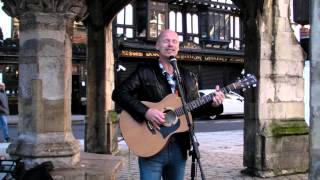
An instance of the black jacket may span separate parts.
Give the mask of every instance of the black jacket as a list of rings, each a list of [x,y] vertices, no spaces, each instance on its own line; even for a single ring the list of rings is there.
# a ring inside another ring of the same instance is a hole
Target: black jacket
[[[166,78],[163,74],[159,66],[159,61],[154,63],[150,63],[140,64],[134,72],[125,80],[113,91],[112,98],[119,106],[125,110],[136,120],[141,122],[145,120],[144,116],[148,108],[148,107],[141,103],[141,101],[158,102],[171,93],[170,86]],[[197,79],[195,75],[189,71],[181,67],[179,67],[180,72],[183,83],[183,86],[185,93],[187,103],[198,98],[199,98],[198,90]],[[191,112],[193,117],[199,117],[205,115],[215,115],[219,114],[223,112],[223,107],[222,105],[217,108],[211,107],[211,102],[198,108]],[[187,152],[186,150],[190,148],[190,144],[189,137],[188,133],[180,133],[174,136],[178,139],[178,141],[183,150],[183,154],[186,156]]]

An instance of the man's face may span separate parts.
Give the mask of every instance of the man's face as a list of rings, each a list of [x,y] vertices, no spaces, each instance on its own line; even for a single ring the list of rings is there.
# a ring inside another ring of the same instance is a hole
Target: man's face
[[[156,48],[159,50],[160,56],[168,58],[171,56],[175,56],[178,54],[179,48],[179,42],[178,37],[176,33],[172,31],[165,31],[161,36],[156,45]]]

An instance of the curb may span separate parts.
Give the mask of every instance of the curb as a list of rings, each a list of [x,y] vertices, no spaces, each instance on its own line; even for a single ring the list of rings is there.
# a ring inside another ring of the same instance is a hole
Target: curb
[[[72,124],[85,124],[85,115],[72,115]],[[18,115],[8,115],[7,117],[8,123],[7,121],[8,125],[17,125],[18,123]]]

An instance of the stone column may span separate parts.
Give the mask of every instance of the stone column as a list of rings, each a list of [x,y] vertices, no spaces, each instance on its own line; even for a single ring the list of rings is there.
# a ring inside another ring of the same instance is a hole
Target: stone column
[[[311,134],[310,143],[310,163],[309,180],[316,180],[320,179],[320,131],[320,98],[319,94],[320,90],[320,44],[319,46],[320,38],[320,8],[319,10],[320,5],[319,1],[314,0],[310,1],[311,9],[310,7],[311,13],[310,13],[312,21],[311,24],[312,29],[311,34],[311,64],[311,75],[310,86],[311,84],[310,93],[310,123],[311,131],[310,136]]]
[[[253,96],[246,99],[245,113],[244,146],[244,164],[247,168],[245,172],[249,172],[255,175],[265,177],[275,176],[294,173],[306,172],[308,168],[308,127],[304,120],[304,87],[303,72],[304,62],[303,51],[299,44],[295,38],[289,23],[289,0],[265,0],[263,6],[261,13],[255,19],[246,22],[249,24],[257,23],[258,35],[256,38],[257,44],[246,46],[246,56],[251,53],[257,55],[258,63],[246,62],[249,69],[256,70],[260,85],[247,95]],[[253,31],[248,29],[246,34],[248,36],[255,35],[248,32]],[[261,47],[259,49],[252,46]]]
[[[46,0],[26,1],[15,1],[15,5],[10,1],[4,0],[5,9],[9,15],[18,17],[20,21],[20,43],[19,66],[19,135],[17,139],[9,145],[7,152],[12,156],[17,156],[23,158],[28,168],[44,161],[52,161],[56,168],[72,167],[80,161],[80,148],[79,143],[74,137],[71,130],[71,97],[72,45],[68,31],[72,28],[73,22],[76,17],[81,17],[86,10],[85,1],[50,1]]]
[[[112,41],[112,22],[107,26],[95,26],[91,24],[88,25],[88,66],[87,64],[88,71],[87,112],[86,136],[85,141],[85,151],[93,153],[110,153],[110,138],[108,138],[108,120],[110,110],[114,110],[114,104],[111,98],[111,94],[114,88],[114,59]]]

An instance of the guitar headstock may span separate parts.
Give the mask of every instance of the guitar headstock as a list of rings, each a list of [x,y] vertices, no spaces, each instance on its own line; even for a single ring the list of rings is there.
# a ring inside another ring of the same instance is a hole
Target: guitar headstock
[[[257,79],[254,75],[250,74],[245,74],[243,78],[238,80],[238,82],[233,83],[234,89],[240,89],[244,91],[248,88],[255,87],[256,87],[257,83]]]

